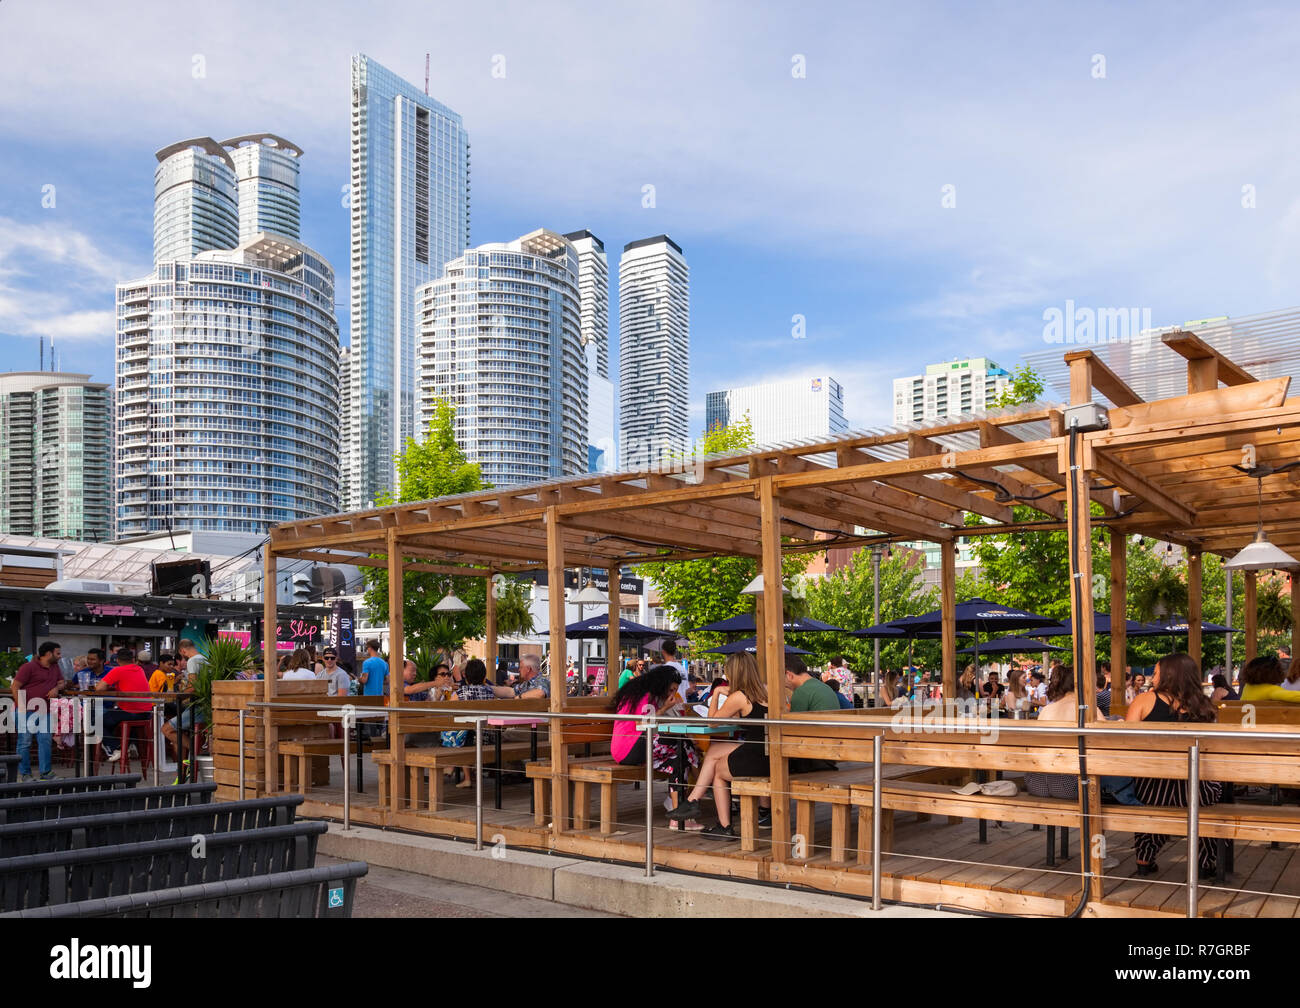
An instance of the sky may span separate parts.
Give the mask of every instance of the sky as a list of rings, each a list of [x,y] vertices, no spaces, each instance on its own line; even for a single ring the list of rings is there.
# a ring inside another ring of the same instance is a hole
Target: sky
[[[683,248],[691,270],[691,415],[698,433],[707,391],[795,375],[831,374],[844,385],[846,414],[855,428],[890,424],[893,380],[940,361],[985,355],[1010,368],[1045,345],[1045,313],[1066,305],[1149,309],[1156,325],[1295,306],[1300,265],[1300,91],[1292,84],[1300,11],[1280,6],[1195,3],[686,3],[447,3],[228,2],[204,5],[8,0],[0,4],[0,346],[8,369],[36,369],[40,336],[54,337],[61,368],[112,380],[114,283],[147,274],[151,264],[154,151],[184,138],[276,132],[304,148],[302,238],[336,267],[341,333],[347,341],[349,56],[360,51],[422,86],[426,51],[431,55],[430,93],[463,116],[471,140],[472,242],[507,241],[542,226],[563,232],[586,228],[605,240],[612,278],[624,243],[666,232]]]

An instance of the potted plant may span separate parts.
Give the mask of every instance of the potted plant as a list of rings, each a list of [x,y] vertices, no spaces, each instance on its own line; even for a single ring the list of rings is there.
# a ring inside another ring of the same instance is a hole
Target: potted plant
[[[214,684],[219,681],[234,680],[256,667],[260,659],[258,652],[250,647],[246,648],[235,638],[219,638],[214,641],[198,642],[200,652],[204,654],[205,660],[190,684],[193,692],[192,708],[195,713],[195,723],[213,724],[212,704]],[[197,780],[210,782],[213,778],[213,756],[196,756]]]

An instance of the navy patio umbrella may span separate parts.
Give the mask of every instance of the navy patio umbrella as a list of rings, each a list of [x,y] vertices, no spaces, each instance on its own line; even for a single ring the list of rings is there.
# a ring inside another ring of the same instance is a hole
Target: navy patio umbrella
[[[979,638],[980,633],[1013,631],[1038,628],[1042,629],[1059,628],[1062,624],[1042,616],[979,598],[955,605],[956,629],[975,633],[975,643],[973,651],[977,665],[980,647]],[[942,630],[942,609],[918,616],[893,621],[893,625],[906,629],[929,630]]]
[[[742,614],[695,628],[688,632],[711,632],[727,634],[743,633],[748,634],[757,634],[756,617],[752,614]],[[808,617],[800,617],[784,621],[783,627],[786,633],[813,632],[845,632],[842,628]]]
[[[565,636],[569,639],[603,639],[608,635],[609,623],[607,616],[601,615],[566,625]],[[661,638],[665,636],[665,631],[620,618],[618,623],[620,638],[647,640],[653,638]]]
[[[711,649],[707,649],[704,653],[725,654],[747,653],[756,655],[757,647],[756,638],[750,637],[723,644]],[[785,654],[805,655],[811,653],[810,652],[785,644]]]
[[[1148,630],[1138,635],[1147,636],[1171,636],[1188,634],[1191,625],[1185,616],[1171,615],[1152,621]],[[1201,629],[1203,635],[1221,635],[1242,632],[1239,628],[1232,628],[1208,622],[1202,622]]]
[[[957,654],[988,653],[1006,653],[1052,651],[1064,651],[1069,649],[1060,646],[1043,643],[1038,643],[1020,636],[1008,636],[984,642],[975,647],[959,650]]]
[[[1065,618],[1055,627],[1045,627],[1021,631],[1016,636],[1037,638],[1042,637],[1073,636],[1072,618]],[[1094,633],[1098,635],[1109,635],[1112,631],[1111,615],[1107,613],[1094,613]],[[1125,619],[1126,634],[1130,636],[1150,635],[1151,625],[1134,620]]]

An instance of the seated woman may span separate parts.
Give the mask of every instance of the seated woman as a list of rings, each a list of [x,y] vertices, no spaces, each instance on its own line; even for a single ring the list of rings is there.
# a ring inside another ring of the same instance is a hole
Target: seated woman
[[[1241,673],[1240,680],[1242,684],[1241,702],[1276,701],[1296,703],[1300,701],[1300,692],[1286,689],[1282,685],[1284,672],[1281,664],[1275,655],[1258,656],[1246,664]]]
[[[976,672],[974,664],[968,664],[958,680],[955,697],[959,700],[971,700],[975,698]]]
[[[1239,693],[1232,689],[1225,675],[1217,672],[1211,679],[1213,690],[1210,698],[1212,703],[1217,703],[1225,701],[1236,701],[1240,699]]]
[[[899,694],[898,686],[900,677],[899,670],[888,669],[882,673],[881,698],[884,706],[892,706]]]
[[[642,717],[652,714],[664,716],[681,703],[678,688],[682,676],[673,666],[661,665],[631,679],[614,695],[613,706],[616,713]],[[646,733],[640,729],[637,720],[629,718],[615,720],[611,740],[611,754],[615,762],[624,765],[645,765],[647,759],[646,744]],[[661,766],[661,755],[657,740],[652,758],[657,770]],[[685,822],[686,830],[703,830],[702,825],[692,820]],[[681,819],[675,818],[669,823],[673,829]]]
[[[1026,687],[1024,681],[1024,670],[1017,666],[1013,666],[1009,671],[1006,687],[1002,694],[1001,701],[1003,709],[1013,716],[1025,717],[1030,707],[1030,692]]]
[[[1039,710],[1039,721],[1062,721],[1077,723],[1077,703],[1075,691],[1074,671],[1071,666],[1061,666],[1054,671],[1047,688],[1047,703]],[[1064,799],[1075,799],[1078,795],[1078,779],[1076,775],[1065,774],[1028,772],[1025,777],[1026,790],[1030,795]]]
[[[1128,709],[1126,721],[1211,723],[1217,720],[1216,709],[1204,692],[1200,670],[1195,661],[1186,653],[1175,653],[1160,659],[1153,674],[1151,690],[1136,697]],[[1170,807],[1187,807],[1187,782],[1179,779],[1137,778],[1135,782],[1137,795],[1143,804]],[[1155,857],[1170,837],[1139,832],[1134,839],[1138,875],[1149,875],[1158,871]],[[1201,837],[1198,847],[1198,860],[1202,874],[1214,874],[1216,867],[1216,840]],[[1200,804],[1207,806],[1219,802],[1221,788],[1218,782],[1200,781]]]
[[[768,776],[770,768],[765,749],[765,728],[761,725],[739,727],[736,741],[713,740],[706,755],[696,785],[675,813],[695,820],[700,814],[699,799],[712,787],[719,824],[703,831],[704,835],[727,839],[740,837],[731,822],[731,801],[729,784],[735,777]],[[742,653],[729,656],[724,671],[731,690],[717,713],[717,717],[763,720],[767,718],[767,699],[766,688],[753,655]],[[760,813],[760,826],[765,823]]]

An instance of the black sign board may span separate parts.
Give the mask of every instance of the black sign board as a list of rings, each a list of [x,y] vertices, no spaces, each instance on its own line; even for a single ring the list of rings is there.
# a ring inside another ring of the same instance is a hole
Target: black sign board
[[[632,577],[628,575],[620,575],[619,582],[620,594],[640,595],[644,593],[644,579]],[[601,592],[609,592],[609,580],[608,573],[604,571],[594,570],[590,572],[590,578],[594,587]],[[565,588],[576,589],[580,588],[577,571],[565,570]],[[545,571],[529,575],[538,585],[544,585],[548,583],[548,575]]]

